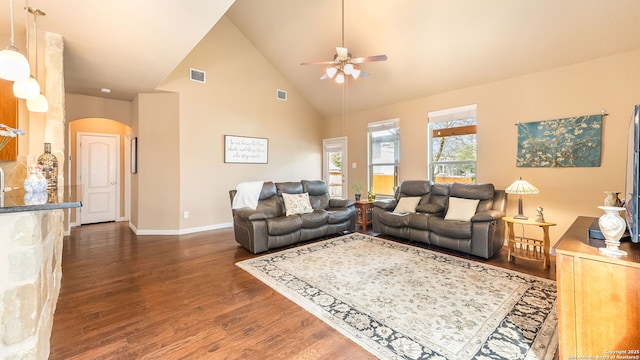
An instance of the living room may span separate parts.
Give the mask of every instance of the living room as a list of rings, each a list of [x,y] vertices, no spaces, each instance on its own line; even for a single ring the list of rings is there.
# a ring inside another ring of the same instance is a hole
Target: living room
[[[378,106],[325,115],[311,104],[316,100],[306,98],[240,30],[229,17],[223,17],[152,93],[141,93],[130,101],[66,92],[66,120],[71,123],[81,119],[104,118],[129,126],[131,138],[138,137],[138,173],[131,175],[122,150],[120,168],[123,176],[130,176],[130,191],[122,187],[122,199],[129,198],[130,210],[122,205],[117,215],[138,235],[179,235],[221,230],[228,231],[232,222],[228,191],[241,182],[255,180],[289,181],[322,178],[322,139],[348,137],[349,182],[367,182],[367,123],[394,118],[400,119],[401,147],[398,180],[425,179],[428,173],[427,144],[428,112],[476,104],[478,113],[478,141],[477,182],[494,183],[497,189],[504,189],[521,176],[541,190],[539,194],[524,197],[525,214],[534,214],[536,206],[544,206],[545,218],[558,224],[551,229],[552,246],[579,215],[598,217],[605,191],[624,189],[628,126],[633,105],[640,103],[637,86],[640,82],[640,48],[636,45],[617,53],[575,62],[522,74],[513,69],[514,76],[492,78],[462,87],[405,99]],[[516,168],[517,130],[515,124],[600,113],[603,109],[607,114],[603,121],[601,166],[585,168]],[[250,136],[269,139],[268,164],[232,164],[224,162],[224,135]],[[38,152],[44,127],[40,118],[29,123],[33,138],[21,139],[33,153]],[[348,90],[352,97],[377,75],[375,71],[385,64],[371,65],[371,77],[351,84]],[[188,77],[190,67],[206,71],[207,83],[191,82]],[[332,98],[342,104],[342,89],[331,84]],[[510,197],[507,215],[515,214],[517,198]],[[276,99],[276,89],[287,90],[287,102]],[[318,69],[305,68],[315,76]],[[122,139],[122,149],[130,144]]]

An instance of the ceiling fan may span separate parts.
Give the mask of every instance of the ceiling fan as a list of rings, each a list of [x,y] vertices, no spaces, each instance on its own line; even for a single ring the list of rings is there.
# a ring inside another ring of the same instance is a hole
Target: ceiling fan
[[[346,77],[350,75],[355,79],[368,76],[368,73],[360,68],[357,64],[368,62],[381,61],[387,61],[387,55],[378,55],[353,58],[352,55],[344,45],[344,0],[342,0],[342,42],[340,47],[336,47],[336,53],[331,61],[304,62],[300,65],[334,65],[327,68],[325,72],[320,79],[322,80],[335,77],[335,81],[340,84],[344,83]]]

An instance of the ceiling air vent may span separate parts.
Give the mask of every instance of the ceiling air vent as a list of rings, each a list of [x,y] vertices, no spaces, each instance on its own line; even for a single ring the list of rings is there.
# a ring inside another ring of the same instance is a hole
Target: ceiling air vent
[[[205,71],[192,68],[190,68],[190,80],[201,83],[205,83],[206,81],[206,75]]]
[[[287,92],[284,90],[277,89],[277,98],[278,100],[287,101]]]

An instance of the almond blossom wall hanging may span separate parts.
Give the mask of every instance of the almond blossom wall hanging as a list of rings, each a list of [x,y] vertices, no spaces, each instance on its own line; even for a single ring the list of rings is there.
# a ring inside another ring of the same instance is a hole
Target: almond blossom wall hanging
[[[517,167],[599,167],[601,159],[602,122],[603,114],[593,115],[517,124],[518,130]]]

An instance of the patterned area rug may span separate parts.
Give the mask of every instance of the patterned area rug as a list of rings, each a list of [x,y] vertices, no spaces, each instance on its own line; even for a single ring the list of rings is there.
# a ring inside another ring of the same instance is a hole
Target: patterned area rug
[[[236,264],[344,334],[380,359],[552,359],[557,348],[556,283],[552,281],[391,241],[360,234],[352,234],[265,255]]]

